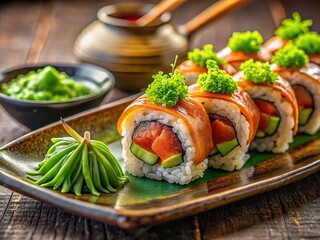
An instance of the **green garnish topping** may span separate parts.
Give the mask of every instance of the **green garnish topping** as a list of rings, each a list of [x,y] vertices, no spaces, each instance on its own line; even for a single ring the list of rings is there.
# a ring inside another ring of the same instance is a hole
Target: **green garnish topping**
[[[267,81],[271,84],[275,84],[273,83],[278,79],[278,75],[271,70],[270,65],[268,62],[262,63],[264,62],[256,61],[256,63],[253,59],[249,59],[241,64],[240,67],[244,74],[245,79],[257,83],[262,83],[266,81]]]
[[[204,73],[200,75],[197,81],[197,85],[198,83],[202,92],[209,92],[225,94],[230,94],[234,93],[237,89],[238,87],[237,83],[233,80],[232,76],[228,74],[223,70],[220,70],[216,62],[212,60],[208,60],[207,63],[208,73]]]
[[[152,83],[147,86],[146,93],[147,97],[154,103],[157,104],[170,107],[175,106],[179,99],[186,98],[188,93],[188,89],[184,79],[184,76],[180,74],[180,72],[174,70],[177,60],[177,55],[174,64],[171,64],[172,68],[172,72],[168,74],[165,74],[161,71],[151,77],[154,79]]]
[[[312,24],[312,20],[308,19],[309,20],[302,20],[300,15],[297,11],[292,14],[292,18],[288,18],[283,20],[280,27],[275,31],[275,34],[282,39],[292,39],[303,33],[308,32],[310,27]]]
[[[295,40],[295,44],[298,48],[303,50],[306,54],[315,54],[320,53],[320,35],[316,32],[308,32],[298,36]]]
[[[300,49],[291,43],[287,43],[285,47],[277,51],[272,58],[272,63],[276,63],[278,66],[285,67],[294,67],[299,68],[305,66],[309,61],[308,57],[303,50]]]
[[[203,46],[203,50],[196,48],[192,51],[188,52],[188,59],[200,66],[203,67],[205,67],[208,60],[213,60],[217,62],[218,66],[222,66],[226,65],[226,63],[223,59],[219,58],[213,50],[213,45],[209,44],[207,44]]]
[[[234,32],[232,36],[230,38],[228,43],[228,47],[234,52],[241,51],[247,54],[258,52],[260,48],[263,41],[263,37],[261,35],[258,31],[247,31],[245,32]]]

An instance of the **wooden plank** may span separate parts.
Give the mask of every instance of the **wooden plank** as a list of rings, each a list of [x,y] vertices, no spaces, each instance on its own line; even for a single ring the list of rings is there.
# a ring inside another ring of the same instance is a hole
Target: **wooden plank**
[[[285,220],[286,226],[288,230],[288,238],[296,238],[297,236],[300,238],[309,238],[320,239],[320,214],[319,216],[320,208],[320,173],[318,173],[311,176],[301,181],[297,184],[288,186],[285,190],[284,188],[277,190],[285,216]]]
[[[49,4],[44,5],[41,10],[38,22],[34,36],[34,39],[31,46],[30,47],[29,53],[26,62],[29,64],[34,64],[38,62],[39,56],[47,39],[48,34],[50,30],[50,26],[52,19],[52,10],[53,4],[51,3],[47,3]]]
[[[37,1],[31,4],[28,2],[18,1],[20,2],[12,1],[5,2],[0,4],[0,71],[14,66],[20,65],[25,63],[27,58],[30,47],[32,43],[38,20],[43,4],[41,1]]]
[[[318,214],[320,209],[320,190],[319,186],[320,172],[297,182],[262,195],[255,196],[229,205],[200,214],[200,227],[203,234],[203,239],[221,238],[230,239],[280,239],[303,238],[320,238],[320,218]]]
[[[200,214],[200,230],[203,235],[203,239],[221,238],[232,239],[280,238],[311,237],[316,238],[320,236],[320,220],[318,215],[320,203],[319,195],[320,173],[318,173],[298,182],[263,195],[256,196],[251,198]],[[173,239],[195,239],[197,230],[192,217],[148,228],[142,228],[135,230],[124,230],[70,214],[15,193],[10,201],[4,200],[10,203],[0,223],[0,236],[18,238],[25,236],[32,238],[56,239],[67,238],[80,238],[89,239],[93,237],[99,239]]]
[[[2,205],[6,205],[4,214],[0,215],[0,238],[3,239],[9,238],[16,239],[71,239],[77,238],[90,239],[149,239],[178,239],[195,239],[195,234],[194,221],[192,217],[152,227],[141,228],[136,230],[125,230],[112,226],[107,225],[68,213],[52,207],[46,204],[39,203],[35,200],[28,198],[14,192],[11,198],[8,194],[0,206],[0,214],[2,210]],[[174,225],[175,232],[172,230]],[[0,199],[3,199],[0,194]]]
[[[1,71],[15,66],[24,64],[25,63],[31,46],[41,10],[43,5],[42,2],[37,2],[30,4],[27,2],[8,2],[0,3],[0,69]],[[1,146],[29,131],[13,120],[7,115],[0,105],[0,146]]]
[[[49,28],[48,34],[39,57],[38,61],[43,62],[78,62],[79,60],[73,53],[73,45],[76,38],[81,31],[83,29],[94,20],[96,19],[96,14],[99,9],[107,3],[100,1],[93,1],[89,5],[87,1],[80,1],[76,3],[73,1],[57,1],[47,7],[50,11],[50,22],[48,22],[47,28]]]

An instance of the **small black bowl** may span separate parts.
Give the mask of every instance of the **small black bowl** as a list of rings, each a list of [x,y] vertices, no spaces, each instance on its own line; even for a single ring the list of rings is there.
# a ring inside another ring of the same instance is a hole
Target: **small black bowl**
[[[40,64],[42,65],[22,66],[0,73],[0,84],[9,82],[21,74],[25,74],[30,71],[39,69],[49,65],[55,67],[59,72],[64,72],[77,81],[82,83],[92,90],[91,94],[84,96],[64,101],[43,101],[23,100],[15,99],[0,92],[0,103],[9,114],[17,121],[29,128],[33,130],[58,120],[62,117],[66,117],[74,114],[97,106],[101,103],[105,96],[113,87],[115,83],[115,79],[111,72],[103,68],[97,66],[86,64]]]

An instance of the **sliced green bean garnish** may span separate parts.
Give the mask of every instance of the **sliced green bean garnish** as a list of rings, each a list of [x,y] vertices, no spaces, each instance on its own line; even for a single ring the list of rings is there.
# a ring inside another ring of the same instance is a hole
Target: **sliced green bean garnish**
[[[128,182],[128,177],[124,175],[123,171],[118,161],[112,154],[106,145],[102,142],[90,139],[90,133],[86,131],[83,138],[66,123],[62,119],[62,125],[71,137],[60,137],[51,139],[53,144],[48,150],[44,158],[38,165],[39,169],[34,172],[27,172],[27,181],[40,185],[44,187],[49,187],[55,189],[60,189],[61,193],[65,193],[72,192],[78,196],[84,193],[90,193],[98,197],[102,193],[116,192],[118,187],[122,186]],[[40,175],[40,178],[35,178],[29,175]]]

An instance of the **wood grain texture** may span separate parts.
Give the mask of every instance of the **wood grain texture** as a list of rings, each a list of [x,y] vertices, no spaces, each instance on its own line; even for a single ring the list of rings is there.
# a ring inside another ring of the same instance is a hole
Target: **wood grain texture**
[[[265,239],[316,238],[320,238],[320,220],[318,215],[320,202],[319,197],[320,174],[318,173],[292,184],[267,193],[249,198],[196,216],[170,222],[158,226],[141,228],[134,230],[125,230],[73,215],[51,207],[15,193],[11,197],[8,190],[4,200],[0,204],[0,237],[18,239],[63,239],[80,238],[89,239],[93,237],[99,239],[210,239],[214,238],[237,239],[241,238],[246,239]],[[1,193],[4,188],[0,187]],[[304,189],[308,189],[307,194]],[[2,193],[0,199],[3,200]]]
[[[21,2],[6,2],[0,3],[0,54],[1,58],[0,63],[0,69],[12,67],[20,64],[24,64],[27,60],[32,43],[33,42],[39,18],[43,4],[42,2],[36,2],[30,5],[29,3],[20,1]]]
[[[70,214],[23,196],[0,186],[0,239],[130,239],[210,239],[214,238],[229,239],[279,239],[320,238],[320,194],[319,190],[320,178],[320,173],[316,173],[293,184],[219,208],[191,217],[148,228],[143,228],[132,231],[124,230]],[[95,13],[102,5],[107,5],[109,1],[0,1],[0,71],[26,62],[34,39],[43,6],[47,4],[52,4],[54,11],[53,15],[59,25],[51,25],[44,42],[42,47],[33,48],[36,61],[77,61],[70,47],[80,30],[95,18]],[[250,5],[238,11],[220,19],[200,29],[191,36],[191,47],[200,47],[206,43],[213,43],[216,50],[220,50],[233,31],[243,31],[249,29],[259,29],[266,40],[273,34],[274,27],[266,0],[256,0]],[[310,0],[302,2],[298,0],[281,0],[288,16],[295,10],[299,10],[303,17],[314,19],[313,30],[320,31],[319,6],[318,0]],[[1,146],[29,131],[15,122],[0,108],[0,142]],[[182,24],[210,5],[212,1],[207,0],[203,1],[190,0],[173,11],[173,24]],[[66,20],[73,17],[67,11],[74,13],[81,12],[79,21]],[[118,96],[118,91],[110,98]],[[64,24],[72,21],[70,25]]]
[[[43,21],[47,21],[48,34],[44,42],[42,51],[40,52],[38,62],[78,62],[78,60],[73,53],[73,45],[76,38],[82,29],[96,18],[96,14],[99,8],[107,4],[103,1],[96,1],[92,4],[90,4],[86,1],[80,1],[76,3],[73,1],[55,1],[47,4],[45,11],[49,13],[43,15]],[[51,19],[48,21],[47,18]]]
[[[43,5],[42,2],[37,2],[31,5],[25,2],[0,2],[0,70],[7,69],[15,66],[24,64],[27,60],[30,48],[33,41],[39,16]],[[27,132],[28,130],[10,118],[0,105],[0,124],[1,128],[0,133],[0,145],[3,145]],[[23,18],[19,17],[23,12]],[[28,9],[28,12],[23,10]]]
[[[287,239],[307,237],[307,236],[316,238],[320,236],[320,228],[319,215],[314,213],[319,212],[319,197],[320,193],[319,186],[319,177],[320,173],[317,173],[293,184],[274,190],[262,195],[255,196],[221,208],[209,211],[200,215],[200,227],[205,234],[203,239],[210,239],[213,237],[222,237],[228,239],[237,239],[241,238],[250,239],[255,239],[258,237],[261,239]],[[304,221],[300,221],[304,218]]]

